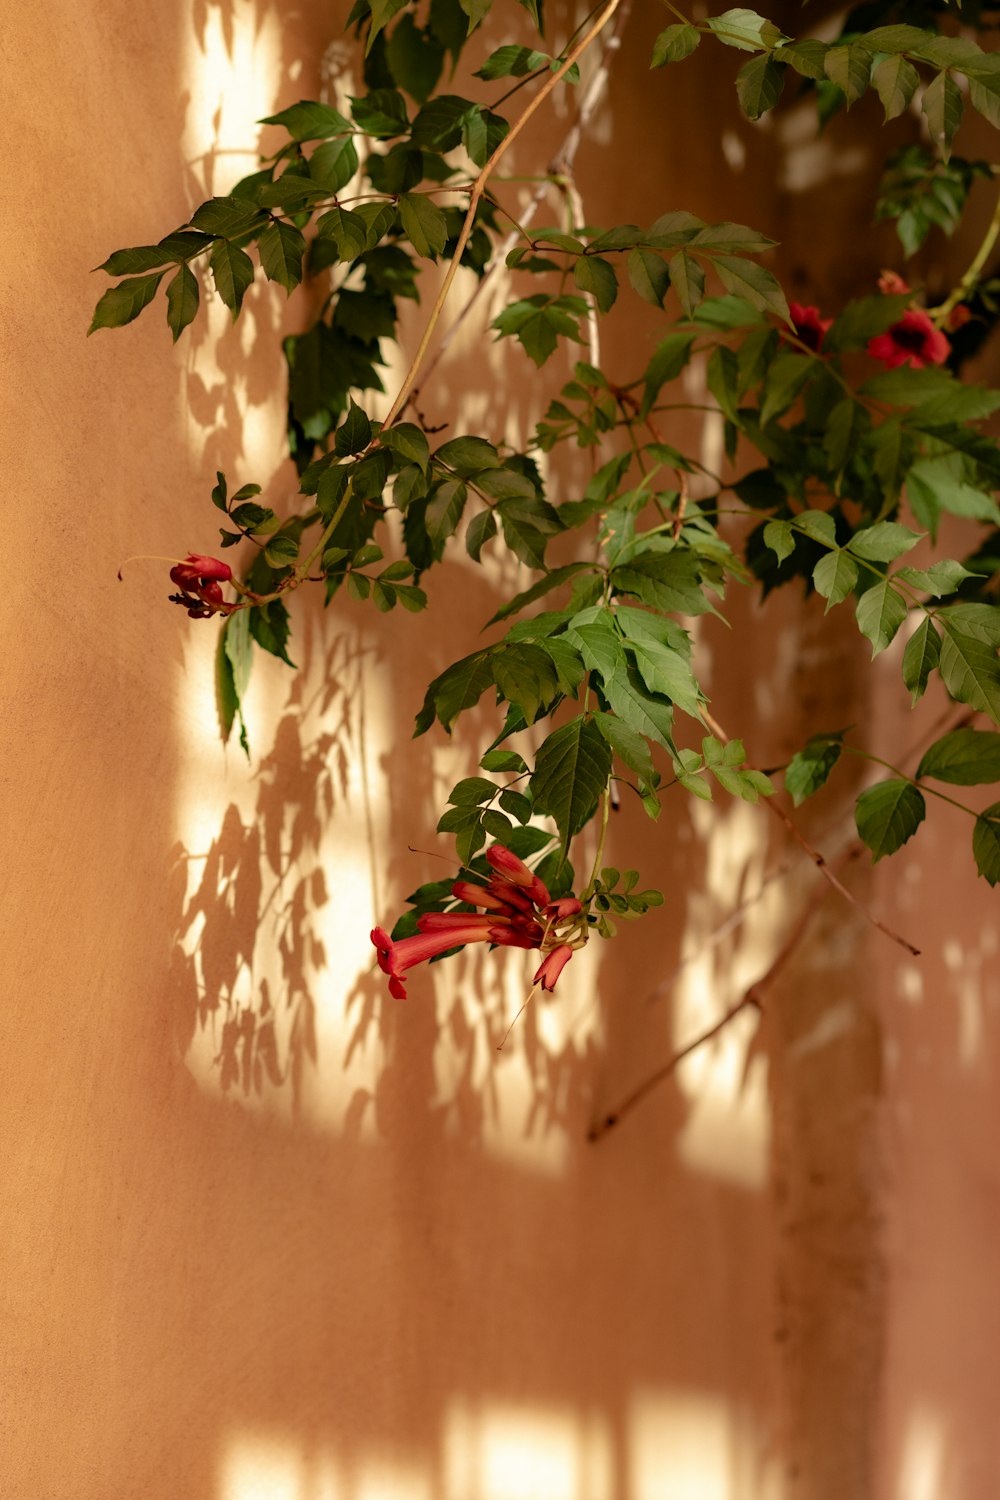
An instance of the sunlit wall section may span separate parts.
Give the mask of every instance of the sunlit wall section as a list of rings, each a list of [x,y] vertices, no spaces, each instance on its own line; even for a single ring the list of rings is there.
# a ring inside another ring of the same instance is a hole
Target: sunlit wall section
[[[750,900],[764,879],[760,811],[734,799],[727,808],[721,801],[708,806],[692,800],[691,816],[705,849],[705,876],[699,891],[689,891],[685,962],[674,990],[674,1048],[679,1050],[717,1023],[766,969],[774,950],[775,936],[788,916],[782,908],[783,887],[777,882],[765,890],[759,900]],[[689,1167],[752,1189],[762,1189],[766,1180],[769,1133],[765,1059],[748,1060],[748,1050],[760,1021],[750,1008],[734,1018],[718,1035],[681,1064],[676,1077],[691,1106],[678,1143],[679,1155]],[[711,941],[719,926],[743,907],[742,917],[723,946]]]
[[[177,859],[178,903],[174,959],[175,1035],[191,1071],[206,1091],[339,1130],[352,1098],[374,1079],[377,1066],[371,1038],[357,1038],[349,996],[373,957],[367,934],[377,902],[371,853],[383,843],[384,774],[380,762],[389,734],[373,674],[376,649],[356,632],[356,621],[322,614],[317,598],[291,599],[295,671],[257,651],[244,707],[250,758],[239,749],[237,725],[224,752],[219,739],[215,684],[218,631],[214,624],[186,623],[176,699],[185,755],[177,786]],[[231,486],[256,481],[280,509],[295,487],[285,455],[286,375],[279,345],[285,295],[258,276],[235,328],[208,276],[201,285],[208,312],[184,335],[183,358],[185,433],[192,469],[225,469]],[[289,34],[277,8],[238,0],[203,8],[199,24],[182,30],[189,93],[183,135],[192,208],[257,168],[258,119],[275,111],[280,93],[294,85],[303,64],[289,56]],[[204,529],[187,541],[192,550],[214,551],[215,539],[206,496]]]

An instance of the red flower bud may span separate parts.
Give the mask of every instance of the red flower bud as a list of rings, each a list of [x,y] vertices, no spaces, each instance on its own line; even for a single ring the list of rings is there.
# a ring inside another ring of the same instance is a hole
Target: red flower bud
[[[178,595],[170,596],[172,600],[185,606],[191,618],[206,618],[226,604],[220,584],[232,580],[232,571],[228,564],[215,558],[190,553],[185,561],[177,564],[170,571],[170,579],[183,591]]]
[[[534,976],[534,984],[541,983],[544,990],[553,991],[560,974],[573,955],[573,948],[566,943],[553,949],[545,958]]]

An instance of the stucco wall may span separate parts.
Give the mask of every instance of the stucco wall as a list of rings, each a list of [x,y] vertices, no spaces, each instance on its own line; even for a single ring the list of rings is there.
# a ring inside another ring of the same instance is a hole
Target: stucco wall
[[[4,597],[4,969],[0,1274],[0,1489],[15,1500],[417,1500],[848,1500],[993,1500],[1000,1472],[989,1416],[996,1369],[996,1065],[995,898],[960,863],[941,898],[955,830],[923,830],[891,919],[922,939],[921,978],[845,907],[824,903],[812,949],[774,990],[760,1031],[748,1014],[596,1147],[586,1129],[764,971],[811,877],[796,863],[720,946],[703,940],[785,854],[767,815],[740,807],[671,810],[654,830],[626,807],[609,843],[670,893],[666,910],[577,961],[557,1001],[530,1011],[495,1051],[525,992],[522,961],[459,963],[414,980],[407,1005],[390,1002],[372,972],[368,928],[432,874],[435,798],[472,765],[470,742],[438,740],[428,763],[410,749],[411,719],[426,680],[479,631],[502,576],[480,582],[457,556],[430,582],[436,611],[408,619],[404,642],[363,606],[295,601],[297,678],[273,661],[257,668],[248,714],[254,759],[219,747],[211,704],[214,631],[166,604],[165,563],[125,557],[213,549],[209,490],[216,466],[281,498],[296,487],[281,454],[283,375],[276,334],[302,325],[304,308],[257,287],[236,330],[219,307],[173,351],[158,312],[123,332],[83,338],[107,252],[159,235],[242,171],[253,119],[319,88],[319,62],[347,6],[283,9],[252,0],[145,10],[103,1],[8,16],[6,101],[17,225],[4,221],[3,428],[8,551]],[[670,82],[669,123],[651,133],[641,91],[659,16],[637,6],[631,46],[579,164],[589,217],[648,219],[674,205],[779,231],[808,210],[771,175],[771,141],[740,120],[727,83],[696,58]],[[824,717],[841,724],[863,664],[862,642],[788,597],[767,624],[736,603],[737,636],[709,626],[703,641],[715,711],[772,764]],[[429,420],[477,423],[512,373],[511,430],[535,417],[546,390],[487,346],[471,325],[429,402]],[[608,357],[632,368],[657,331],[643,316],[607,339]],[[749,633],[772,672],[752,701],[732,641]],[[708,91],[730,163],[684,129]],[[887,912],[892,891],[856,868],[860,891]],[[842,811],[830,802],[807,826],[840,834]],[[626,166],[625,143],[643,139],[642,163]],[[561,135],[551,119],[539,158]]]

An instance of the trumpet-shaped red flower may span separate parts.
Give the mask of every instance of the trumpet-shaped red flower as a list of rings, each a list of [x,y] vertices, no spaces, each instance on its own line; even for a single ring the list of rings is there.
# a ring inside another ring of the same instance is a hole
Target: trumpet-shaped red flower
[[[505,940],[494,936],[494,932],[504,933],[505,929],[499,925],[492,929],[464,913],[466,920],[462,924],[420,933],[414,936],[395,941],[380,926],[373,929],[370,935],[376,950],[379,966],[389,977],[390,994],[399,999],[407,998],[403,976],[410,967],[469,942]]]
[[[584,907],[575,895],[552,900],[545,884],[517,856],[503,846],[495,843],[485,855],[492,871],[487,887],[468,881],[456,881],[451,888],[453,896],[467,905],[483,908],[476,912],[425,912],[417,918],[418,935],[395,941],[379,926],[370,932],[381,970],[389,976],[389,991],[395,998],[406,998],[404,973],[414,965],[471,942],[486,941],[494,945],[536,949],[554,943],[534,978],[550,991],[573,951],[572,945],[559,942],[558,924],[580,915]]]
[[[832,325],[833,318],[823,318],[817,306],[790,303],[789,310],[795,333],[799,341],[815,352],[820,351],[826,333]]]
[[[546,956],[535,974],[534,979],[535,984],[541,983],[543,989],[550,992],[554,989],[557,981],[562,971],[573,955],[574,949],[570,944],[562,944],[551,950]]]
[[[180,594],[170,596],[172,601],[182,604],[192,618],[206,618],[225,605],[221,584],[232,580],[232,571],[228,564],[218,559],[190,553],[185,561],[177,564],[170,571],[170,579],[182,589]]]
[[[866,352],[890,369],[906,364],[918,369],[930,365],[943,364],[950,355],[951,345],[945,334],[937,328],[924,310],[914,308],[906,311],[901,319],[885,332],[870,340]]]
[[[544,884],[517,855],[502,845],[494,844],[486,852],[486,859],[498,876],[523,891],[536,906],[543,908],[550,904],[551,898],[548,889]]]

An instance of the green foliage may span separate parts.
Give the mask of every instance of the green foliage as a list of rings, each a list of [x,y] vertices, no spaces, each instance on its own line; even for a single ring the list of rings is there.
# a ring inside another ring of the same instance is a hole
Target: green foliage
[[[913,700],[941,692],[1000,726],[1000,613],[993,590],[1000,565],[1000,450],[985,424],[1000,408],[1000,394],[959,379],[961,341],[1000,316],[1000,285],[984,275],[991,243],[936,308],[919,289],[873,294],[793,320],[765,232],[736,222],[712,223],[668,203],[652,223],[586,224],[571,193],[549,198],[560,222],[512,227],[516,200],[502,172],[488,173],[522,108],[550,86],[573,89],[577,66],[555,81],[579,35],[542,37],[537,0],[506,9],[504,43],[489,51],[480,32],[493,0],[356,0],[347,25],[359,40],[359,88],[347,111],[306,99],[268,117],[261,167],[155,243],[114,251],[99,269],[117,281],[98,298],[90,332],[135,320],[165,287],[167,322],[175,342],[198,317],[207,287],[238,321],[259,266],[258,298],[309,285],[311,313],[286,340],[289,444],[302,488],[290,507],[268,503],[254,483],[230,492],[221,474],[212,493],[226,556],[244,569],[223,603],[209,591],[204,612],[224,615],[216,670],[220,726],[248,747],[242,710],[255,648],[290,664],[291,593],[319,578],[328,604],[417,612],[427,605],[422,575],[447,558],[503,557],[512,584],[479,643],[431,681],[416,719],[416,737],[475,712],[494,737],[475,772],[458,780],[439,822],[473,879],[489,878],[482,851],[491,838],[532,859],[557,893],[573,889],[570,846],[602,808],[612,782],[656,818],[672,796],[763,798],[775,790],[738,740],[705,733],[705,696],[687,622],[722,610],[731,585],[771,590],[796,580],[831,609],[848,604],[875,657],[901,638],[901,681]],[[674,70],[695,52],[729,71],[742,113],[756,122],[793,96],[814,99],[821,128],[847,107],[865,111],[873,131],[920,106],[930,146],[905,145],[888,156],[874,217],[894,221],[905,255],[914,255],[935,227],[951,236],[995,167],[950,153],[966,107],[1000,126],[1000,60],[971,38],[939,32],[937,12],[853,11],[836,38],[789,37],[768,17],[740,6],[702,20],[673,18],[652,46],[650,111],[669,110]],[[500,402],[482,432],[433,432],[411,391],[374,409],[407,301],[427,311],[456,258],[477,283],[505,264],[510,287],[491,324],[520,380],[546,365],[553,397],[524,452],[509,444]],[[900,775],[871,787],[856,801],[858,831],[877,861],[913,837],[934,782],[969,787],[1000,780],[1000,733],[964,726],[927,749],[914,779]],[[663,900],[657,890],[636,891],[637,874],[604,867],[593,875],[582,922],[602,934]],[[844,733],[814,735],[784,769],[784,788],[797,806],[825,785],[844,750]],[[648,341],[597,357],[598,330],[638,297],[650,328]],[[973,855],[983,878],[1000,880],[1000,804],[974,816]],[[710,475],[689,415],[706,406],[722,427],[722,472]],[[414,931],[419,913],[455,909],[447,881],[416,891],[403,930]],[[971,537],[966,563],[934,552],[945,516]],[[570,488],[558,459],[567,447],[582,448],[589,478]],[[517,171],[532,172],[530,127],[519,134]],[[918,341],[954,337],[950,361]]]

